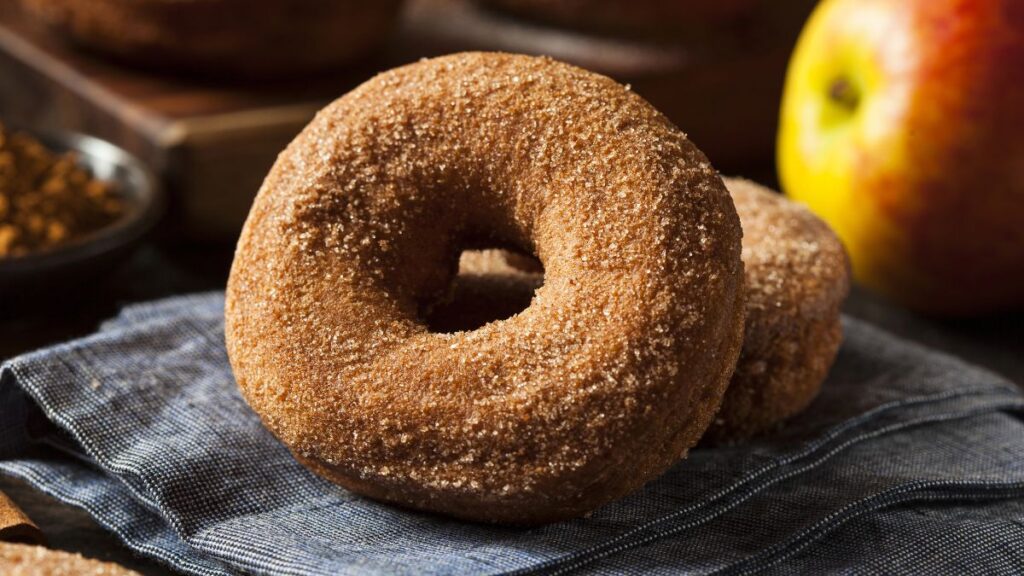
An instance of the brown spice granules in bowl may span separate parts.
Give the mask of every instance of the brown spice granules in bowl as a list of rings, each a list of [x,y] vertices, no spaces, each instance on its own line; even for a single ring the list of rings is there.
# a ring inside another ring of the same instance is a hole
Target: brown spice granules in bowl
[[[11,131],[0,125],[0,259],[14,258],[63,246],[112,224],[126,212],[125,202],[116,192],[112,184],[96,179],[80,166],[74,153],[55,154],[29,135]]]

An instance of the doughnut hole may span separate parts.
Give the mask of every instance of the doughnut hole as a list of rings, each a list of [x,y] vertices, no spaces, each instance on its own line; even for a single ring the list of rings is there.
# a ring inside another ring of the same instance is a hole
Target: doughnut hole
[[[525,310],[530,304],[536,292],[543,284],[544,275],[541,263],[532,255],[498,249],[466,249],[460,254],[458,274],[452,281],[445,298],[421,309],[421,316],[432,333],[451,333],[475,330],[488,324],[510,318]]]

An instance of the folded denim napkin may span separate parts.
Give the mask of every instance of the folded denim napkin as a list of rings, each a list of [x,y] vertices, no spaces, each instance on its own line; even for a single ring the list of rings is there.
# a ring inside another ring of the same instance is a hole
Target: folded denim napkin
[[[85,509],[138,553],[161,560],[186,574],[336,574],[655,573],[791,574],[797,572],[1009,574],[1024,572],[1024,427],[1019,418],[1024,398],[1012,384],[953,358],[912,345],[855,320],[845,320],[845,343],[822,393],[810,409],[773,438],[724,449],[700,449],[644,489],[578,520],[532,529],[484,526],[405,510],[363,499],[310,474],[264,429],[236,390],[223,346],[222,295],[206,294],[129,307],[90,337],[13,359],[0,372],[0,472],[22,478],[46,493]]]

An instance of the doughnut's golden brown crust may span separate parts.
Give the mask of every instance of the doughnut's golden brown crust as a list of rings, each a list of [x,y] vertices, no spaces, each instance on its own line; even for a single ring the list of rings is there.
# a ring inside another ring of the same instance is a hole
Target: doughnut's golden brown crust
[[[635,36],[658,40],[680,40],[680,35],[734,19],[762,0],[509,0],[476,0],[476,2],[513,14],[565,27],[616,35]]]
[[[300,74],[349,62],[384,41],[397,15],[401,0],[261,0],[256,7],[251,0],[20,0],[27,12],[75,42],[123,60],[146,65],[202,72],[207,74],[256,77]]]
[[[113,564],[85,558],[79,555],[32,545],[4,543],[0,542],[0,574],[7,576],[140,576],[137,572]]]
[[[747,311],[743,349],[720,411],[701,443],[718,443],[738,441],[769,431],[808,406],[817,394],[841,344],[840,308],[849,291],[850,279],[848,258],[842,245],[830,228],[808,210],[757,184],[743,179],[726,178],[725,182],[734,200],[744,230],[743,253],[746,281]]]
[[[739,221],[726,189],[703,155],[666,119],[628,89],[607,78],[544,58],[471,52],[425,61],[383,73],[327,107],[280,156],[258,195],[241,235],[227,289],[226,318],[227,346],[236,378],[248,402],[298,459],[323,476],[364,495],[412,507],[486,522],[539,523],[577,516],[635,489],[673,465],[698,439],[716,412],[741,346],[744,305]],[[443,296],[451,282],[461,248],[490,243],[539,255],[547,275],[529,308],[511,318],[467,332],[431,333],[421,318],[421,308]]]
[[[850,280],[847,257],[841,243],[829,227],[808,210],[755,183],[737,178],[723,179],[731,193],[744,230],[743,247],[747,308],[743,349],[719,413],[701,442],[707,444],[734,442],[768,432],[807,407],[818,392],[841,342],[840,307],[848,292]],[[435,313],[436,324],[449,327],[478,325],[523,308],[542,279],[535,260],[507,252],[477,252],[464,259],[451,301]]]

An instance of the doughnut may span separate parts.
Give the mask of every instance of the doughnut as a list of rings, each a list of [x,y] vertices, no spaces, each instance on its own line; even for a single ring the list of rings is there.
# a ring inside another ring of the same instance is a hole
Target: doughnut
[[[401,4],[400,0],[377,0],[370,2],[355,0],[261,0],[255,8],[250,0],[20,0],[25,13],[74,43],[129,63],[213,75],[248,77],[288,76],[320,70],[351,62],[382,42],[395,21]]]
[[[726,178],[725,182],[732,196],[742,224],[746,295],[746,319],[742,352],[719,412],[702,442],[706,444],[732,443],[772,431],[783,422],[805,409],[816,396],[837,354],[842,338],[840,309],[850,289],[850,265],[844,248],[833,231],[807,209],[758,184],[742,179]]]
[[[780,424],[805,409],[813,401],[837,353],[841,340],[840,308],[850,287],[849,263],[843,246],[828,226],[808,210],[753,182],[736,178],[724,178],[741,220],[746,294],[746,314],[743,349],[718,414],[701,441],[703,445],[730,444],[775,430]],[[543,279],[536,261],[519,254],[489,251],[465,253],[451,301],[436,310],[432,319],[437,325],[455,329],[480,325],[515,313],[525,307]]]
[[[577,517],[630,492],[664,472],[696,443],[716,413],[742,344],[744,306],[740,224],[728,192],[706,158],[674,125],[628,88],[605,77],[546,58],[496,53],[464,53],[424,61],[380,74],[323,109],[279,157],[257,195],[239,239],[226,290],[225,323],[227,349],[237,384],[253,410],[299,461],[318,474],[358,494],[407,507],[481,522],[530,525]],[[537,255],[546,270],[544,284],[523,312],[472,331],[433,332],[424,320],[425,310],[447,295],[463,249],[493,246]]]
[[[720,0],[712,2],[704,0],[631,0],[475,0],[479,4],[514,15],[572,29],[623,36],[640,37],[655,40],[680,40],[679,35],[697,31],[707,26],[730,22],[747,13],[762,0]]]
[[[0,574],[9,576],[141,576],[136,572],[115,564],[86,558],[80,555],[32,545],[0,542]]]

